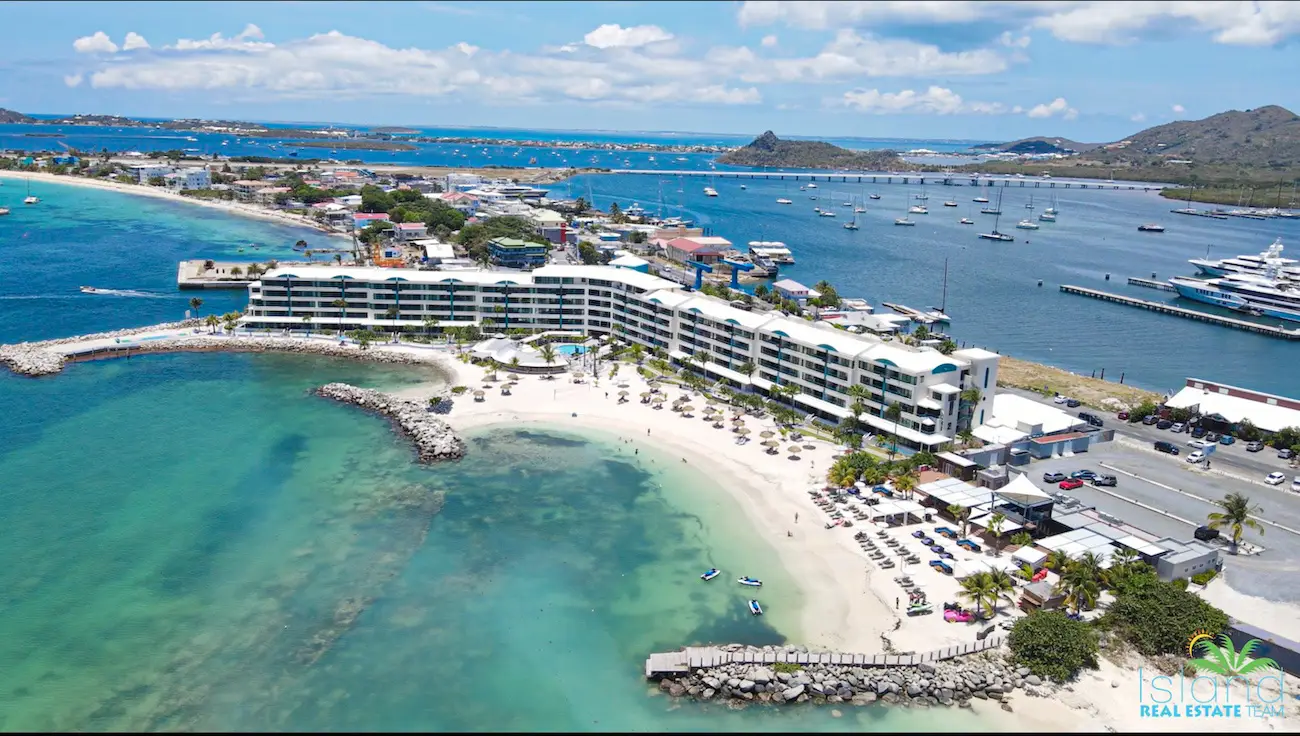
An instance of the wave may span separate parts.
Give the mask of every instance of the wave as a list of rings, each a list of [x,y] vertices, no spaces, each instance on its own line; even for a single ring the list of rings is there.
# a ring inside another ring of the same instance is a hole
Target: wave
[[[141,298],[155,298],[160,299],[165,298],[169,298],[173,295],[162,294],[150,292],[133,290],[99,289],[93,295],[106,295]]]

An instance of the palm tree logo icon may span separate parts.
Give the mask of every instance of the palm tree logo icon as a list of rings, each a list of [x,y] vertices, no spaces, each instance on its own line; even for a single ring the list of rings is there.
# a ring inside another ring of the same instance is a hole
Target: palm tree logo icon
[[[1281,670],[1280,666],[1274,659],[1267,657],[1251,658],[1251,654],[1262,645],[1258,639],[1248,640],[1238,652],[1229,636],[1221,634],[1216,641],[1207,631],[1199,630],[1189,640],[1188,647],[1189,657],[1199,653],[1200,657],[1191,659],[1188,663],[1199,670],[1210,672],[1227,677],[1243,676],[1267,670]]]

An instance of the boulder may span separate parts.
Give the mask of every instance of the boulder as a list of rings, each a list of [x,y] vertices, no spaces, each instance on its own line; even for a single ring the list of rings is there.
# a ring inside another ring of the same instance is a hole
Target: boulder
[[[757,684],[766,684],[770,682],[774,679],[774,673],[769,669],[765,667],[753,667],[748,673],[747,678]]]
[[[1038,686],[1042,684],[1042,681],[1040,677],[1034,674],[1029,674],[1024,678],[1024,682],[1028,685],[1034,686]]]
[[[805,689],[803,685],[797,685],[787,689],[782,692],[782,699],[788,702],[796,699],[804,694]]]
[[[747,679],[739,681],[739,690],[743,693],[748,693],[753,691],[755,684],[754,682]]]

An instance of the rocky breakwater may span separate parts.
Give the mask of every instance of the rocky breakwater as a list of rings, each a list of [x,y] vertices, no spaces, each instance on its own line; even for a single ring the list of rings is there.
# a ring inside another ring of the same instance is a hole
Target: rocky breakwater
[[[315,390],[317,395],[357,406],[387,417],[414,442],[421,462],[428,463],[462,458],[466,451],[466,444],[447,423],[430,412],[426,406],[417,402],[396,397],[377,390],[361,388],[342,383],[329,383]]]
[[[729,664],[663,676],[658,688],[672,697],[684,697],[707,701],[723,701],[734,707],[754,702],[776,704],[799,703],[868,705],[878,702],[922,707],[937,706],[971,707],[975,700],[997,701],[1004,710],[1011,710],[1010,698],[1017,690],[1034,697],[1049,697],[1056,688],[1025,668],[1009,663],[999,652],[989,652],[957,659],[916,665],[883,667],[809,664]],[[765,647],[749,651],[809,651],[801,647]],[[731,652],[747,649],[739,644],[721,648]]]
[[[18,375],[37,376],[53,374],[61,371],[66,361],[64,347],[95,340],[121,338],[145,333],[176,329],[197,328],[202,320],[191,319],[182,321],[128,329],[34,342],[27,342],[0,346],[0,361]]]

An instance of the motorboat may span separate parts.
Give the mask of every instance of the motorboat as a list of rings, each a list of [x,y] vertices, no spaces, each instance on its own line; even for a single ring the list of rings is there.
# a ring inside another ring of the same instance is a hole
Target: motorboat
[[[720,575],[720,570],[716,568],[711,568],[700,576],[702,580],[707,581],[714,579]]]
[[[898,226],[915,226],[916,223],[909,218],[905,217],[895,218],[894,224]]]
[[[836,217],[836,212],[829,210],[823,210],[818,214],[822,217],[832,217],[830,218]]]
[[[753,587],[762,587],[762,581],[748,576],[742,577],[736,581],[742,585]]]
[[[40,201],[38,197],[30,195],[24,198],[23,203],[27,205],[37,204]]]
[[[949,207],[957,207],[958,205],[956,202],[952,201],[945,201],[942,206]]]
[[[1274,278],[1283,281],[1300,282],[1300,261],[1283,257],[1284,247],[1279,237],[1264,251],[1256,255],[1245,254],[1230,258],[1217,260],[1201,259],[1190,259],[1189,262],[1196,267],[1199,273],[1215,277],[1242,274],[1261,275],[1271,268],[1276,272]]]
[[[974,221],[968,218],[964,217],[959,221],[959,224],[966,225],[970,225],[974,224]]]
[[[865,213],[866,209],[862,207],[855,207],[854,210],[855,213]]]
[[[873,194],[869,195],[869,199],[874,200],[880,200],[882,195],[873,193]]]
[[[748,243],[750,258],[765,258],[778,265],[791,265],[796,263],[792,253],[784,243],[779,241],[752,241]]]
[[[1000,208],[996,207],[985,207],[980,210],[980,214],[995,215],[1000,215],[1001,213]]]
[[[703,191],[706,196],[711,197],[719,197],[718,192],[714,188],[710,187],[705,187]]]
[[[820,207],[815,207],[813,208],[814,212],[820,213],[822,211]]]
[[[5,207],[0,207],[0,216],[11,214],[9,208]]]
[[[977,197],[972,200],[973,202],[978,203],[987,204],[990,200],[986,197]]]
[[[740,187],[740,189],[745,190],[747,190],[747,185],[743,184],[741,184]]]
[[[911,214],[928,214],[928,210],[926,207],[919,205],[914,205],[909,208],[908,212]]]
[[[777,204],[787,205],[792,204],[792,200],[785,198],[780,198],[776,200]]]
[[[763,611],[758,601],[752,599],[748,601],[748,609],[752,615],[762,615]]]
[[[81,293],[94,294],[105,293],[106,290],[100,289],[94,287],[88,286],[80,286],[79,289]]]
[[[1272,277],[1276,269],[1270,268],[1265,275],[1236,274],[1205,280],[1186,277],[1173,277],[1168,282],[1181,297],[1225,308],[1241,311],[1255,310],[1257,314],[1300,323],[1300,286],[1293,283],[1280,281]]]
[[[814,189],[818,188],[816,184],[814,183],[810,183],[805,186],[809,189]]]
[[[815,201],[819,199],[818,196],[814,195],[809,195],[809,200]]]
[[[1147,224],[1139,225],[1137,229],[1141,232],[1165,232],[1165,227],[1158,224],[1149,223]]]
[[[1027,219],[1022,219],[1017,223],[1016,228],[1020,229],[1033,230],[1041,229],[1037,223]]]
[[[1052,212],[1045,211],[1040,214],[1038,219],[1041,221],[1054,222],[1056,221],[1056,214]]]

